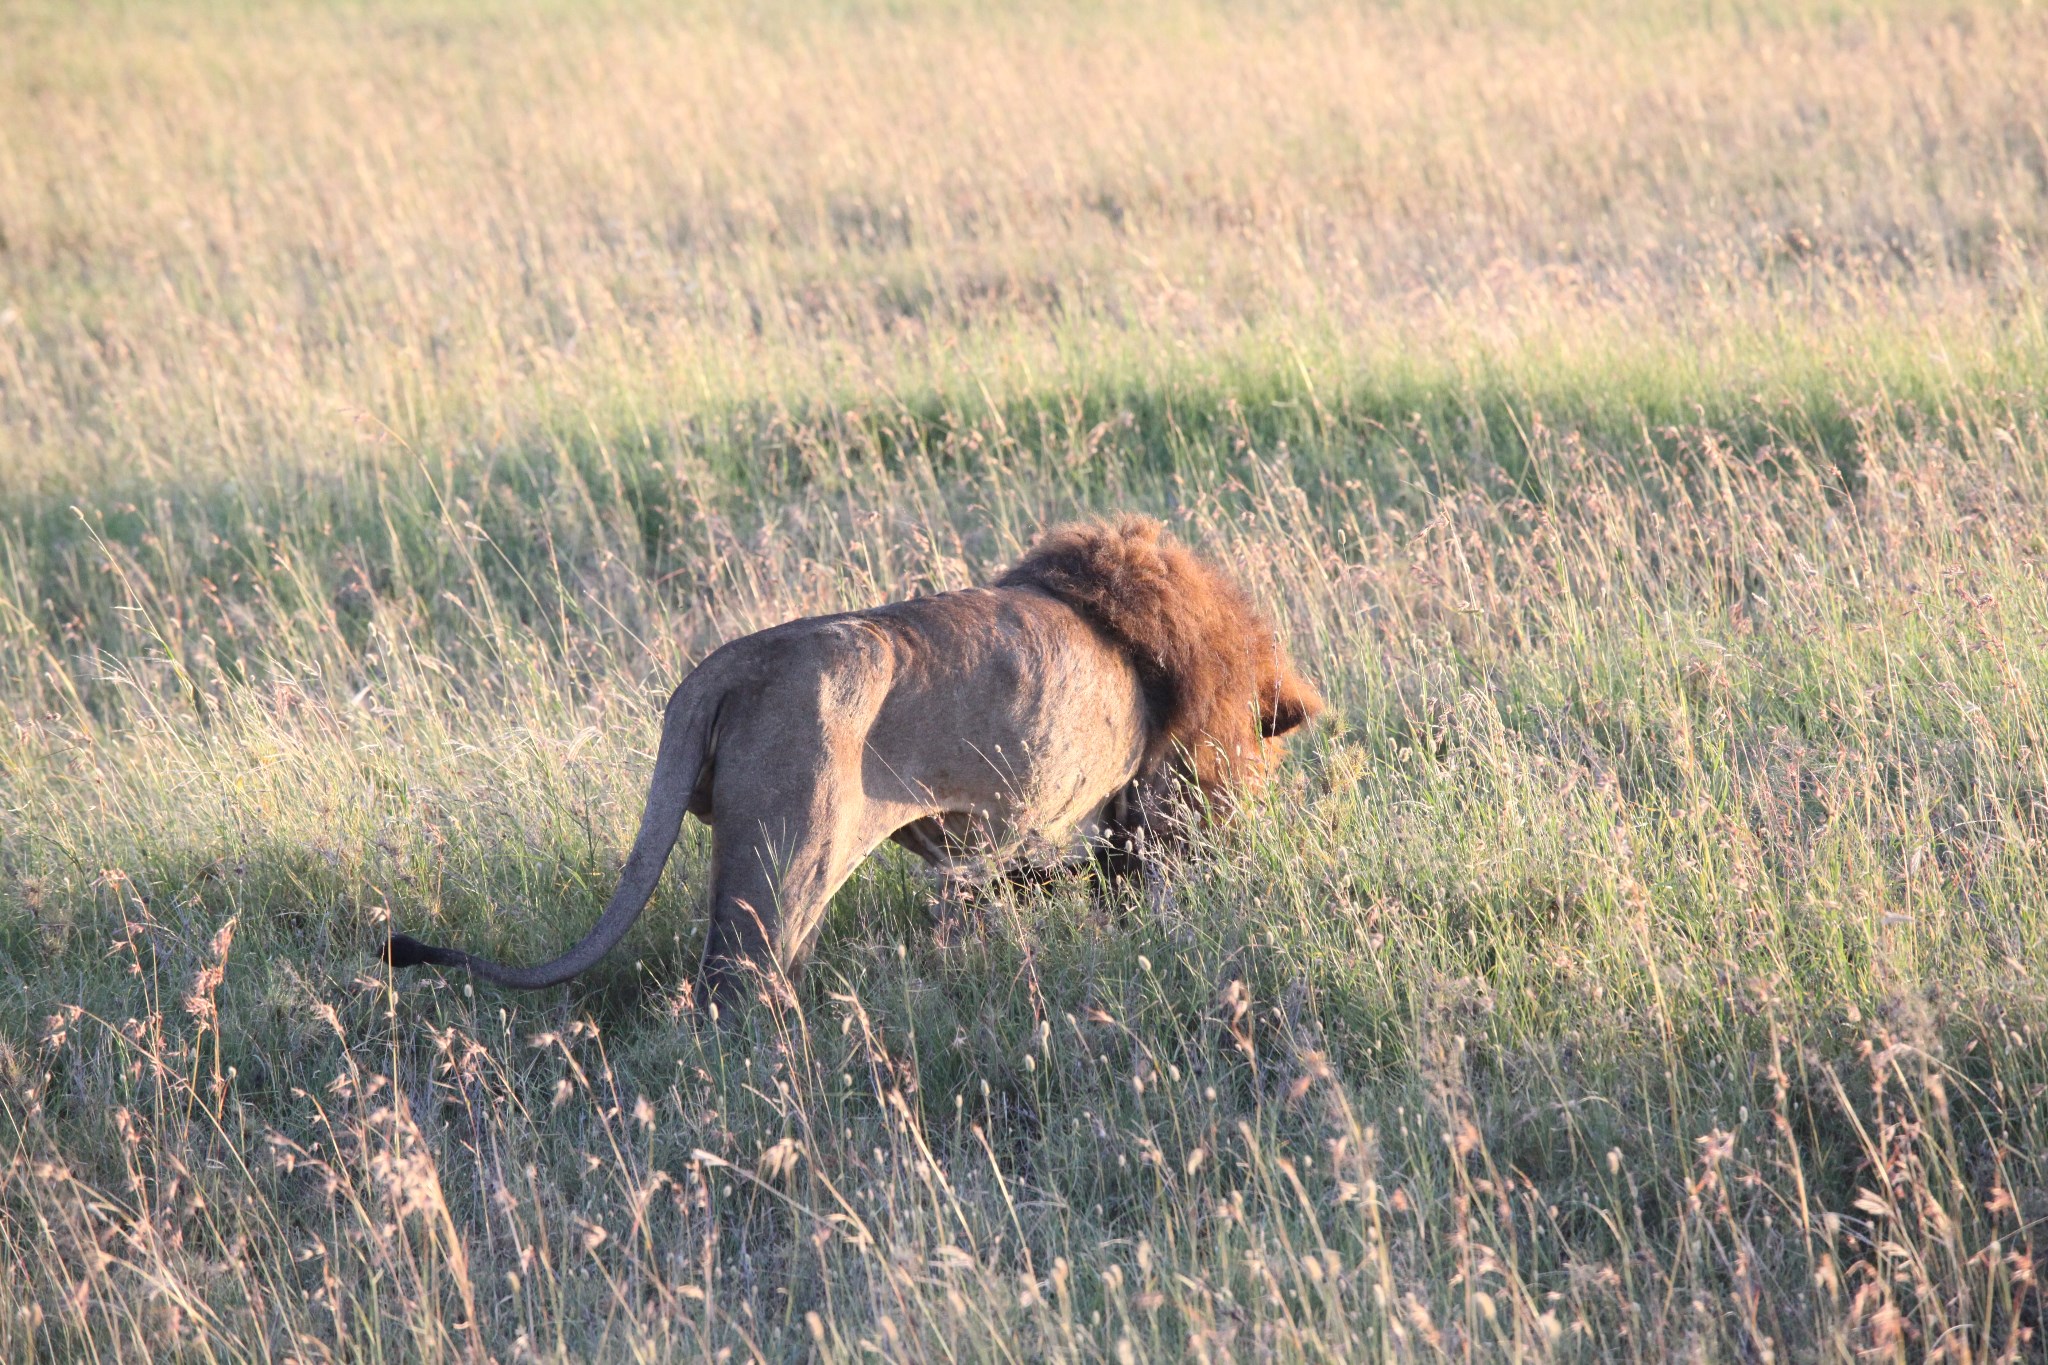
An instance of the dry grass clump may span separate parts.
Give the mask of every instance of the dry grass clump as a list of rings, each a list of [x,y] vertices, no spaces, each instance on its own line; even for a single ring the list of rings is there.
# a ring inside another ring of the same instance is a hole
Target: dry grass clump
[[[0,66],[0,1355],[9,1358],[2028,1359],[2041,1355],[2048,1226],[2047,457],[2038,250],[2048,238],[2048,161],[2032,89],[2041,18],[2026,8],[1628,6],[1591,21],[1541,3],[1394,11],[496,8],[415,0],[347,9],[15,8]],[[1155,511],[1239,576],[1332,704],[1267,801],[1189,854],[1168,908],[1096,903],[1077,886],[1018,893],[946,945],[924,930],[925,885],[891,852],[843,892],[800,1001],[700,1031],[682,1007],[705,850],[694,833],[626,949],[574,988],[525,998],[373,970],[368,950],[391,917],[514,959],[555,950],[598,911],[633,826],[665,688],[718,640],[792,616],[984,581],[1050,519],[1108,507]]]

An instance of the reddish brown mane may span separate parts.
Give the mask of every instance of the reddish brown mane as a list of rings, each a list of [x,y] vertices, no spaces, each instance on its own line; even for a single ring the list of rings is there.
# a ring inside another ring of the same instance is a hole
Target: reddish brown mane
[[[1173,756],[1210,798],[1222,800],[1239,780],[1262,777],[1267,766],[1262,739],[1284,733],[1322,711],[1321,698],[1286,664],[1273,631],[1244,593],[1148,517],[1129,516],[1061,527],[1042,536],[1025,557],[998,579],[996,587],[1033,586],[1066,602],[1127,651],[1138,667],[1153,715],[1154,735],[1148,769]]]

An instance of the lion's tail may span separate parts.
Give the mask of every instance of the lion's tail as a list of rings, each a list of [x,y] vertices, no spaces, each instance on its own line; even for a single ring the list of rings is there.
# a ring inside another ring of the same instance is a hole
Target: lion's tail
[[[679,833],[683,817],[713,755],[719,698],[687,678],[669,700],[641,826],[612,897],[598,922],[571,950],[546,963],[528,968],[506,966],[457,949],[431,946],[402,934],[392,934],[381,952],[382,959],[399,968],[417,965],[462,966],[489,981],[514,989],[538,989],[565,982],[593,966],[621,940],[648,903]]]

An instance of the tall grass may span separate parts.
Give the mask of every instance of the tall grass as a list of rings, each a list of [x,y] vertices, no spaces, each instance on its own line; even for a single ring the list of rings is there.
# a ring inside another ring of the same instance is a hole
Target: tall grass
[[[2048,1249],[2048,919],[2040,905],[2048,783],[2048,443],[2039,283],[2048,191],[2031,8],[1463,6],[1410,10],[492,7],[412,1],[352,7],[10,7],[0,116],[0,1351],[10,1358],[2038,1358]],[[878,856],[842,894],[798,1003],[700,1029],[683,1009],[706,849],[696,832],[615,960],[567,990],[519,997],[372,965],[388,920],[511,957],[557,949],[602,905],[634,820],[665,688],[719,640],[793,616],[983,581],[1051,518],[1112,506],[1158,511],[1247,583],[1334,705],[1265,802],[1187,856],[1170,907],[1094,901],[1080,886],[1017,893],[944,944],[924,927],[929,888],[901,855]]]

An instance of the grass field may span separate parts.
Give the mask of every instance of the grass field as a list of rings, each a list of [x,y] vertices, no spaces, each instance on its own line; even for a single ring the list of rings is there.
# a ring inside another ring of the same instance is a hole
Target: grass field
[[[0,1356],[15,1360],[2041,1359],[2048,1332],[2048,260],[2048,15],[2038,6],[1779,0],[993,6],[848,0],[719,7],[424,0],[268,4],[0,2]],[[797,1009],[699,1029],[685,1010],[707,840],[693,825],[628,947],[575,986],[524,997],[373,962],[386,923],[522,960],[563,947],[598,913],[633,831],[666,689],[719,640],[794,616],[983,581],[1052,519],[1125,507],[1158,513],[1247,583],[1333,705],[1265,802],[1191,852],[1170,909],[1096,904],[1080,886],[1016,894],[946,946],[925,925],[930,889],[902,854],[879,855],[840,896]]]

